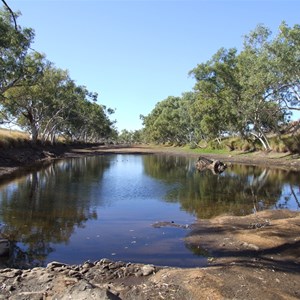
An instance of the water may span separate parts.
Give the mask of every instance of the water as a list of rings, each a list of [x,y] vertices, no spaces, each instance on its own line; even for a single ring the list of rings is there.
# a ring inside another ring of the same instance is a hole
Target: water
[[[162,155],[110,155],[73,159],[56,162],[45,168],[33,171],[29,174],[15,179],[0,185],[0,229],[3,235],[13,242],[10,256],[0,260],[1,265],[22,267],[43,266],[53,260],[73,264],[81,263],[87,260],[95,261],[104,257],[116,260],[185,267],[204,266],[207,262],[207,254],[196,255],[184,245],[184,237],[189,233],[189,229],[173,227],[155,228],[151,225],[162,220],[182,225],[194,223],[196,219],[210,218],[222,214],[243,215],[265,209],[282,209],[300,210],[300,194],[299,173],[235,165],[222,174],[217,176],[208,171],[198,173],[194,167],[194,159],[181,157]]]

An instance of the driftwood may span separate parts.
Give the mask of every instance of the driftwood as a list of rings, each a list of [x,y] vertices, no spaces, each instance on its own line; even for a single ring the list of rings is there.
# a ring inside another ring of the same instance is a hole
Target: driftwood
[[[218,160],[211,160],[207,158],[203,157],[199,157],[195,165],[196,165],[196,169],[199,171],[203,171],[207,169],[211,170],[213,173],[214,174],[219,174],[223,172],[224,172],[227,167],[228,166],[224,163]]]

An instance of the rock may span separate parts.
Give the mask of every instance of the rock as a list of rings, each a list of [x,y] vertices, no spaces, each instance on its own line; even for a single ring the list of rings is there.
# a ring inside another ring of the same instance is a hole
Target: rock
[[[68,274],[69,276],[73,277],[80,276],[80,273],[79,272],[74,270],[70,270]]]
[[[98,299],[102,300],[121,299],[107,290],[108,289],[96,287],[84,281],[82,281],[77,284],[71,287],[68,291],[64,291],[63,295],[55,295],[54,299],[68,300],[73,299],[87,300]]]
[[[257,251],[260,249],[257,245],[253,244],[248,244],[248,247]]]
[[[104,258],[100,260],[99,263],[103,265],[104,264],[108,264],[112,262],[112,261],[106,258]]]
[[[56,261],[52,262],[48,264],[47,263],[47,268],[56,268],[61,267],[59,268],[64,267],[66,266],[66,264],[58,262],[54,262]]]
[[[16,276],[13,282],[13,284],[18,284],[18,282],[20,282],[22,277],[19,275],[17,276]]]
[[[247,248],[248,248],[258,251],[259,249],[259,247],[257,245],[245,242],[244,241],[241,245]]]
[[[145,265],[141,268],[142,274],[143,276],[147,276],[155,272],[155,267],[152,265]]]
[[[83,269],[87,269],[91,268],[95,266],[93,263],[89,262],[85,262],[82,266]]]

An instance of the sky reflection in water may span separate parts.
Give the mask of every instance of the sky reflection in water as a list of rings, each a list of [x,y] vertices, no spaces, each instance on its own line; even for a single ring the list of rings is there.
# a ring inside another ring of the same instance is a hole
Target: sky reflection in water
[[[17,178],[9,183],[0,185],[0,219],[2,235],[13,241],[10,258],[0,259],[0,265],[27,267],[37,265],[43,265],[54,260],[74,264],[89,260],[93,261],[105,257],[117,260],[186,267],[206,265],[206,257],[195,254],[184,245],[184,237],[189,233],[188,229],[170,227],[154,228],[151,224],[161,221],[173,222],[184,225],[193,223],[196,218],[210,218],[224,213],[238,215],[249,214],[256,210],[285,208],[300,211],[300,189],[298,179],[300,173],[235,165],[222,174],[217,176],[208,171],[198,173],[194,167],[194,159],[163,155],[111,155],[73,159],[57,162],[44,169],[34,171],[29,175]]]

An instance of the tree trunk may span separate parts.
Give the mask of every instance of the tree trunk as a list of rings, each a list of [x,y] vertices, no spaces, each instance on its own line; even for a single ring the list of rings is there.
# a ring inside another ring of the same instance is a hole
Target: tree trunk
[[[263,133],[261,136],[258,134],[251,132],[249,133],[251,134],[257,138],[261,143],[263,146],[265,150],[270,150],[270,146],[268,141],[265,135]]]
[[[38,139],[38,130],[35,124],[33,122],[31,125],[31,136],[32,142],[36,144]]]

